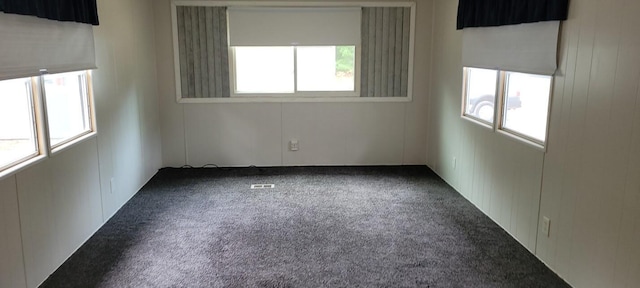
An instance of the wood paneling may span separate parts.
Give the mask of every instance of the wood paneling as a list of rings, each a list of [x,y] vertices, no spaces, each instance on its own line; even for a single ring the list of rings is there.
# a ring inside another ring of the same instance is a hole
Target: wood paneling
[[[403,164],[403,148],[404,130],[397,127],[403,127],[405,114],[404,103],[319,103],[312,106],[301,104],[284,104],[282,116],[283,133],[281,143],[284,165],[350,165]],[[288,151],[288,143],[291,138],[300,139],[300,151]]]
[[[20,222],[16,184],[15,177],[9,177],[0,181],[0,256],[0,287],[26,287],[26,283],[20,231]]]
[[[17,174],[18,197],[20,205],[20,215],[28,286],[33,287],[37,286],[62,263],[91,235],[102,225],[102,216],[97,157],[96,143],[95,138],[75,146],[56,155],[51,159]]]
[[[640,77],[640,35],[637,31],[639,24],[640,2],[632,0],[601,1],[591,0],[571,1],[569,19],[563,22],[559,52],[559,68],[555,76],[548,137],[547,153],[529,149],[524,144],[501,140],[501,136],[459,119],[461,78],[460,55],[460,34],[453,26],[457,7],[455,1],[436,0],[436,14],[434,52],[434,84],[431,102],[428,163],[451,184],[552,268],[575,287],[638,287],[640,283],[640,180]],[[551,218],[551,235],[547,237],[536,230],[543,216]],[[458,156],[458,172],[449,164],[453,156]]]
[[[152,1],[128,0],[98,1],[101,25],[94,27],[98,70],[93,71],[94,93],[98,131],[98,136],[74,145],[0,182],[0,287],[37,287],[140,188],[161,166],[161,151],[154,42]],[[115,184],[112,191],[110,182],[113,177]]]

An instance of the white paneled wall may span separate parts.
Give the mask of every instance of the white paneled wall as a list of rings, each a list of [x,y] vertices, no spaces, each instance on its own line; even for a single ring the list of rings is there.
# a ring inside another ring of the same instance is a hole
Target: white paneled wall
[[[457,1],[441,0],[435,2],[433,86],[430,108],[428,164],[457,189],[574,287],[640,287],[640,173],[640,35],[637,31],[640,2],[632,0],[601,1],[578,0],[570,2],[570,20],[563,22],[558,70],[554,84],[548,148],[546,154],[468,122],[459,117],[462,80],[461,53],[461,33],[455,30]],[[536,231],[543,215],[551,219],[551,233],[549,237]],[[452,157],[457,157],[457,166],[453,166]]]
[[[281,136],[280,134],[281,104],[249,104],[207,105],[197,104],[186,106],[184,119],[185,127],[186,158],[189,165],[200,166],[213,163],[222,166],[247,166],[251,165],[270,166],[279,165],[281,157],[279,149]]]
[[[637,16],[640,11],[639,1],[572,1],[569,20],[563,24],[559,75],[555,84],[549,147],[545,160],[541,214],[556,220],[551,237],[538,235],[538,256],[577,287],[638,287],[640,283],[638,272],[640,265],[640,196],[640,96],[638,84],[640,80],[640,36],[637,32],[640,22]]]
[[[416,36],[413,95],[413,101],[406,103],[297,103],[181,104],[176,103],[170,0],[157,0],[155,4],[158,75],[161,112],[163,160],[165,166],[172,166],[214,164],[225,166],[347,165],[384,164],[426,164],[427,109],[431,52],[432,0],[417,0]],[[299,139],[300,149],[295,152],[287,151],[288,143],[291,138]]]
[[[281,142],[283,161],[287,165],[366,165],[403,164],[404,130],[398,127],[404,127],[405,115],[405,103],[387,103],[383,105],[372,103],[324,103],[312,105],[301,104],[287,104],[283,106],[283,119],[288,119],[282,123],[283,136]],[[302,151],[288,151],[288,141],[293,138],[298,139]]]
[[[29,287],[37,286],[101,226],[103,222],[100,191],[96,140],[94,138],[55,155],[47,161],[43,162],[17,174],[17,187],[22,228],[22,238],[27,276],[27,283]]]
[[[98,136],[77,144],[0,181],[0,287],[37,287],[133,195],[161,166],[161,146],[154,43],[153,12],[151,0],[98,0],[101,25],[94,28],[98,70],[93,72],[94,93],[98,131]]]
[[[25,287],[26,283],[21,239],[20,234],[20,218],[19,214],[17,193],[15,176],[0,181],[0,276],[0,287]]]

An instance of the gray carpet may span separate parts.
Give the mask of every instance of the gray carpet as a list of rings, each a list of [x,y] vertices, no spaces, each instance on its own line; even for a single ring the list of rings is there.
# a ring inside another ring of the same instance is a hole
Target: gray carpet
[[[163,169],[130,201],[44,283],[42,287],[570,287],[494,223],[426,167],[400,167],[327,167],[212,169]],[[276,184],[274,189],[250,190],[250,184]]]

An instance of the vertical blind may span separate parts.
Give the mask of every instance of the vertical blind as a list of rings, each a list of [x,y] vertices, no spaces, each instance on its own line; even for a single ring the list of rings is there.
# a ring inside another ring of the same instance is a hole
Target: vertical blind
[[[62,22],[21,15],[0,13],[0,35],[2,51],[0,55],[0,80],[40,75],[40,69],[45,69],[50,73],[57,73],[91,69],[95,69],[95,51],[92,25],[72,22]]]
[[[362,12],[362,32],[361,97],[406,97],[408,93],[410,28],[411,22],[411,9],[407,7],[363,7]]]
[[[226,7],[199,7],[177,6],[177,21],[179,53],[181,94],[182,98],[197,98],[230,97],[227,31],[227,24]]]

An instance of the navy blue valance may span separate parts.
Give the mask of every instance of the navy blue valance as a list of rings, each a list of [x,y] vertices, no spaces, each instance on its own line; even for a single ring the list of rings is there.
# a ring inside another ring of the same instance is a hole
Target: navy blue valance
[[[95,25],[99,25],[96,0],[0,0],[0,11],[11,14],[29,15],[52,20],[77,22]]]
[[[459,0],[457,23],[457,30],[472,27],[486,27],[508,25],[546,21],[553,21],[566,20],[568,13],[568,0]]]

